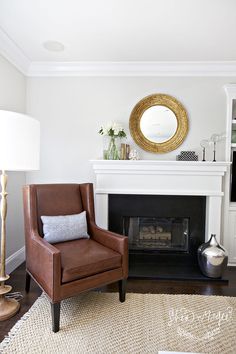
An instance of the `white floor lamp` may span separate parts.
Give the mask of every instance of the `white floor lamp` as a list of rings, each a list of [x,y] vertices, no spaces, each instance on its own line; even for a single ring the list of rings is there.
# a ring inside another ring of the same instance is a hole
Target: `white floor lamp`
[[[6,171],[20,171],[35,170],[39,169],[39,153],[40,131],[40,125],[38,121],[26,115],[13,112],[0,110],[0,170],[2,170],[1,179],[1,206],[0,210],[1,214],[1,252],[0,285],[0,321],[3,321],[13,316],[19,309],[19,302],[13,299],[8,299],[5,295],[11,291],[12,287],[4,283],[10,278],[6,273],[5,267],[6,265],[6,226],[7,204],[7,194],[6,190],[7,184],[7,178]]]

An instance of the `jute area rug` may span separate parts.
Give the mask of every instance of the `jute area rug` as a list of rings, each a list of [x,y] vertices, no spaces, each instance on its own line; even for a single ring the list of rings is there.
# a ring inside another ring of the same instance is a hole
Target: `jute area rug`
[[[125,304],[119,302],[117,293],[109,293],[89,292],[62,302],[61,319],[61,330],[55,334],[51,330],[51,322],[50,305],[45,295],[41,296],[34,304],[27,314],[14,326],[9,335],[0,345],[0,352],[5,354],[10,353],[89,353],[158,353],[158,351],[172,351],[202,353],[236,353],[236,298],[215,296],[177,295],[128,294]]]

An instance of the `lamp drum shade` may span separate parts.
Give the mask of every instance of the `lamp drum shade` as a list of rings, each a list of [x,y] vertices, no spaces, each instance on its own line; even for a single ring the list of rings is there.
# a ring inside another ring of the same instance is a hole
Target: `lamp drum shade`
[[[1,130],[0,139],[0,170],[16,171],[39,170],[39,157],[40,135],[40,123],[35,119],[24,114],[8,111],[0,110],[0,132]]]

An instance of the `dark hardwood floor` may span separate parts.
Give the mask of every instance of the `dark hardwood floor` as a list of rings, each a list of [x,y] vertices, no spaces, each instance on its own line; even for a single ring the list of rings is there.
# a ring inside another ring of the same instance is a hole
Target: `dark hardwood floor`
[[[159,280],[129,279],[127,283],[127,292],[146,293],[157,293],[180,294],[190,294],[211,295],[232,296],[236,296],[236,267],[229,267],[224,275],[229,279],[229,284],[216,281],[205,281]],[[23,296],[24,296],[21,302],[21,307],[19,313],[12,318],[6,321],[0,322],[0,340],[1,342],[14,325],[32,305],[39,296],[40,296],[41,292],[40,288],[36,285],[32,279],[31,284],[31,289],[29,294],[25,294],[25,265],[23,264],[13,272],[8,283],[13,286],[13,292],[17,291],[22,292]],[[118,291],[118,284],[112,284],[101,290],[112,292]]]

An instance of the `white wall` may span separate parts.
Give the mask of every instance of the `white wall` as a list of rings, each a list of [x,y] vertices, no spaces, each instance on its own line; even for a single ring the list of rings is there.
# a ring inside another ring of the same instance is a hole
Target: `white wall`
[[[147,95],[154,93],[167,93],[179,99],[188,111],[190,127],[189,133],[183,145],[177,150],[167,154],[160,155],[147,153],[139,149],[141,158],[148,159],[174,159],[180,150],[195,150],[200,153],[199,143],[201,139],[209,138],[211,134],[225,131],[226,109],[226,102],[223,84],[236,82],[230,78],[169,78],[132,77],[80,78],[27,78],[27,96],[26,93],[26,79],[17,69],[0,55],[0,109],[11,110],[19,112],[27,112],[41,121],[41,171],[27,173],[27,183],[79,182],[94,181],[94,177],[89,160],[102,157],[102,138],[98,133],[101,124],[111,120],[122,122],[128,133],[129,117],[132,109],[139,100]],[[8,196],[7,241],[7,257],[13,254],[24,245],[23,217],[22,204],[22,186],[25,182],[25,173],[9,173]],[[221,143],[218,147],[217,155],[218,159],[224,159],[224,144]],[[126,140],[135,148],[135,145],[130,137]],[[208,159],[212,160],[212,152],[208,151]]]
[[[8,204],[7,227],[7,245],[6,256],[8,257],[24,246],[23,214],[22,201],[22,185],[25,184],[25,174],[22,172],[9,172],[8,192]],[[6,110],[10,110],[23,113],[25,112],[26,90],[26,80],[23,74],[22,74],[11,64],[0,55],[0,109]],[[4,132],[0,133],[4,135]]]
[[[219,133],[225,131],[226,112],[226,96],[223,88],[224,84],[233,82],[232,78],[195,78],[163,77],[159,78],[141,77],[107,77],[61,78],[29,78],[27,85],[27,112],[41,121],[41,134],[42,138],[41,153],[41,168],[39,172],[27,173],[27,182],[81,182],[94,180],[93,172],[89,163],[90,159],[102,157],[102,138],[98,133],[101,124],[110,120],[115,120],[123,123],[128,133],[129,117],[132,109],[139,100],[147,95],[154,93],[166,93],[174,96],[184,105],[188,112],[190,129],[187,138],[179,149],[167,154],[151,154],[140,150],[141,158],[150,159],[174,159],[181,150],[195,150],[201,153],[200,146],[200,141],[209,137],[214,133]],[[224,159],[224,142],[218,145],[217,158]],[[208,152],[207,159],[212,160],[212,151]],[[135,146],[129,137],[128,142]]]

